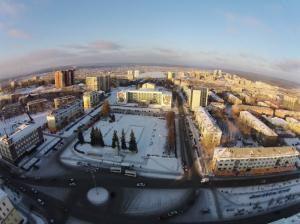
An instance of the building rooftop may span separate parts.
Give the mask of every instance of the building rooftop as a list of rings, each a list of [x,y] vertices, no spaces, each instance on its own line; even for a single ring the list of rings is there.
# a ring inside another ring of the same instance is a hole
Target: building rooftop
[[[215,121],[211,116],[203,107],[199,107],[198,110],[194,111],[196,112],[196,117],[198,116],[202,117],[200,118],[203,124],[202,125],[206,127],[206,129],[211,131],[212,132],[221,132],[220,128],[218,126]]]
[[[249,118],[247,119],[251,120],[251,124],[253,128],[262,133],[269,136],[277,136],[277,134],[265,124],[249,112],[247,111],[241,111],[239,115],[245,118]]]
[[[216,148],[214,152],[214,157],[218,158],[219,159],[238,158],[243,159],[247,158],[251,159],[260,158],[277,157],[288,156],[299,156],[299,153],[295,147],[287,146],[283,146],[285,147],[257,147],[237,148]]]
[[[1,137],[0,136],[0,141],[3,142],[8,142],[6,141],[11,140],[12,142],[16,142],[17,141],[23,137],[29,134],[39,127],[40,126],[36,123],[30,122],[26,122],[17,127],[10,135],[5,135]]]

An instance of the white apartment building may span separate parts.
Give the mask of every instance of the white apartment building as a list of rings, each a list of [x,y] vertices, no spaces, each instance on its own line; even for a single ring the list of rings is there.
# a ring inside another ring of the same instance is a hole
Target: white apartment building
[[[297,120],[291,117],[287,117],[286,120],[288,124],[288,129],[289,129],[299,135],[300,135],[300,122]]]
[[[237,97],[234,95],[230,93],[226,93],[226,98],[229,103],[234,105],[237,104],[242,104],[242,100],[241,100]]]
[[[203,107],[199,107],[196,111],[195,109],[195,120],[197,121],[200,132],[201,135],[203,140],[207,142],[209,144],[215,147],[216,146],[220,145],[221,142],[222,132],[218,126],[215,121],[211,116]]]
[[[285,171],[290,170],[295,168],[295,164],[299,155],[299,153],[295,147],[286,146],[284,147],[261,147],[239,148],[217,148],[214,150],[213,163],[212,167],[215,174],[218,175],[232,175],[263,174],[268,173]]]
[[[261,121],[249,112],[247,111],[241,111],[239,117],[240,120],[249,127],[253,129],[257,132],[258,136],[264,145],[272,145],[277,142],[278,135],[271,129]]]
[[[82,100],[77,100],[71,104],[65,106],[65,107],[55,110],[51,111],[47,116],[48,127],[50,131],[55,132],[59,130],[64,127],[77,118],[83,114],[84,112]]]
[[[0,153],[3,158],[8,160],[12,162],[14,162],[21,157],[27,152],[29,152],[39,145],[44,141],[41,127],[37,124],[32,122],[28,122],[23,124],[16,128],[12,134],[0,137]]]
[[[8,197],[6,193],[1,189],[0,190],[0,223],[3,224],[18,224],[22,223],[23,219],[19,212],[15,209]]]
[[[101,96],[103,92],[102,93],[97,91],[88,91],[83,94],[83,105],[85,110],[90,109],[96,106],[100,103],[101,99]]]

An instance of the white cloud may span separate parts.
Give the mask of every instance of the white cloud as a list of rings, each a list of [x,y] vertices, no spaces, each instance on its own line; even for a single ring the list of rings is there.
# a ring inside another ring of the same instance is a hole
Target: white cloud
[[[17,17],[25,8],[24,4],[6,0],[0,0],[0,14],[5,15],[11,17]]]

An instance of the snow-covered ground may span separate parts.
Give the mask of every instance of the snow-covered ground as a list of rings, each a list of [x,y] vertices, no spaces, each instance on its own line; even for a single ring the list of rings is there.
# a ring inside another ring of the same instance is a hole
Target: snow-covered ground
[[[226,219],[238,217],[246,217],[255,214],[268,212],[285,206],[294,204],[300,202],[300,192],[299,185],[300,179],[295,179],[293,180],[285,181],[278,183],[244,187],[230,188],[218,188],[215,193],[219,203],[219,206],[223,208],[222,211],[222,216]]]
[[[166,123],[164,118],[124,114],[119,114],[115,113],[116,121],[111,123],[109,121],[103,120],[98,122],[93,126],[100,129],[102,133],[104,141],[107,146],[103,147],[96,146],[92,146],[88,143],[82,145],[78,145],[76,148],[86,154],[76,153],[74,150],[74,146],[75,142],[68,147],[62,155],[62,157],[65,162],[75,164],[74,161],[87,160],[109,164],[134,167],[136,170],[141,171],[147,176],[151,176],[153,172],[161,172],[179,175],[179,177],[182,173],[182,169],[179,160],[175,157],[174,153],[169,154],[165,152],[165,148],[167,132]],[[127,147],[131,130],[133,130],[136,138],[138,149],[138,153],[133,153],[127,150],[118,150],[110,147],[114,130],[118,131],[117,132],[120,139],[122,130],[123,128],[126,135]],[[90,133],[91,129],[84,132],[84,137],[86,142],[90,142]]]

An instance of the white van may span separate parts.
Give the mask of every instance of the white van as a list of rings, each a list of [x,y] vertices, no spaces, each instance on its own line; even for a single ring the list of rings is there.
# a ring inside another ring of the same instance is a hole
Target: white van
[[[121,167],[110,167],[110,171],[113,173],[121,173]]]
[[[136,177],[137,175],[136,176],[136,171],[132,170],[125,170],[124,175],[132,177]]]

